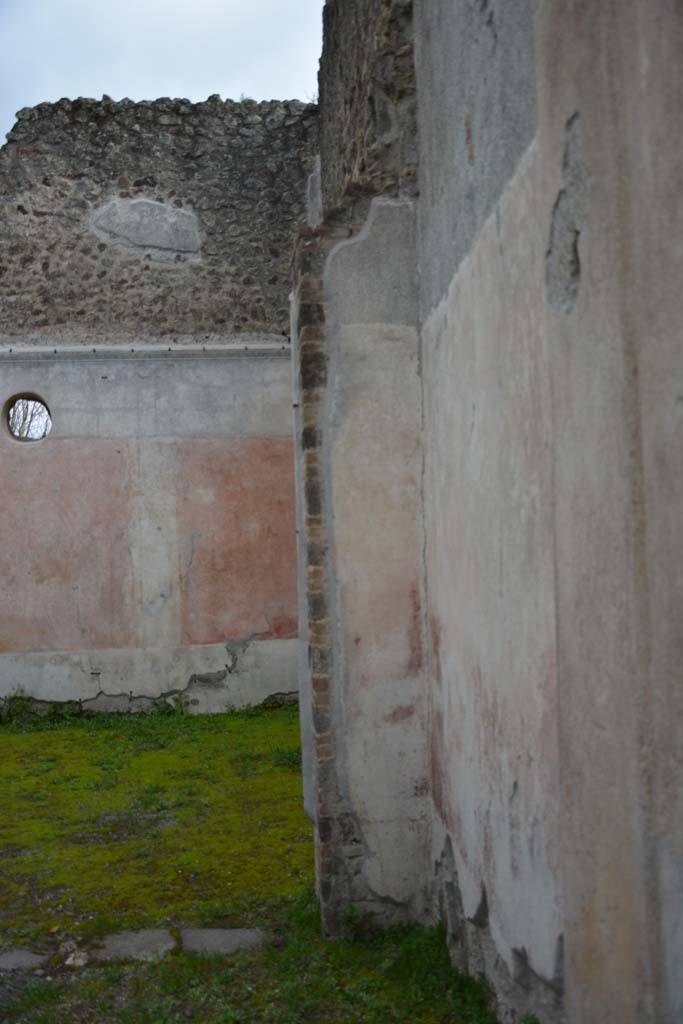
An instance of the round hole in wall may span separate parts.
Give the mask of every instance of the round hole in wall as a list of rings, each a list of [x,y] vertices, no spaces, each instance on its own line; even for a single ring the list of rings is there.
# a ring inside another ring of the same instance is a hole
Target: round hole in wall
[[[11,435],[19,441],[40,441],[48,436],[52,428],[52,419],[49,409],[43,400],[34,394],[25,394],[15,396],[6,403],[5,412],[6,423]]]

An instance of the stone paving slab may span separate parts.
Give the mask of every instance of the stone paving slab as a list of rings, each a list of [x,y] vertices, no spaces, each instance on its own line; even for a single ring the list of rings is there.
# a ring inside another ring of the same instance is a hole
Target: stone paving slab
[[[91,955],[93,959],[106,962],[120,960],[153,961],[161,958],[176,948],[176,943],[171,933],[166,930],[154,930],[126,931],[108,936],[103,941],[102,948],[92,951]]]
[[[181,933],[182,948],[186,952],[203,953],[225,955],[230,955],[242,950],[252,949],[262,945],[266,938],[266,933],[260,929],[217,929],[184,929]]]
[[[48,957],[44,955],[39,955],[24,949],[14,949],[0,954],[0,971],[30,970],[39,968],[47,961]]]

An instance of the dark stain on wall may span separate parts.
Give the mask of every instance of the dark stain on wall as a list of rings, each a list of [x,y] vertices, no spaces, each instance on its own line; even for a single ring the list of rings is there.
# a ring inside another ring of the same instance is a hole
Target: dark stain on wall
[[[553,207],[548,248],[546,255],[546,292],[549,305],[556,312],[570,313],[576,304],[581,280],[581,268],[579,244],[584,215],[584,199],[586,188],[586,181],[580,149],[580,117],[577,112],[567,122],[565,130],[565,146],[562,169],[563,185]]]

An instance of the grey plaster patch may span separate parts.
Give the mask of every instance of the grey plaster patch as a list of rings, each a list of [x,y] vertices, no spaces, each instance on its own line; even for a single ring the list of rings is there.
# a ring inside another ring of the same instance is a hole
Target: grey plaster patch
[[[417,268],[415,262],[415,208],[412,202],[382,198],[373,199],[367,220],[361,232],[354,238],[340,242],[331,252],[326,264],[324,281],[327,295],[332,297],[329,319],[331,323],[414,325],[417,319]]]
[[[40,955],[24,949],[14,949],[0,954],[0,971],[31,970],[42,966],[47,961],[48,957],[44,955]]]
[[[155,930],[126,931],[109,936],[104,939],[102,948],[92,952],[93,959],[105,962],[123,960],[130,960],[147,962],[159,959],[175,949],[175,940],[169,931],[159,929]]]
[[[27,359],[3,358],[3,400],[13,393],[34,392],[42,397],[52,412],[53,437],[184,438],[268,437],[289,438],[291,434],[291,371],[281,349],[276,357],[227,357],[221,354],[191,353],[177,361],[173,352],[155,357],[119,352],[102,358],[73,356]]]
[[[116,198],[94,211],[90,224],[91,228],[99,237],[133,250],[141,251],[163,262],[173,262],[199,258],[201,243],[198,218],[194,212],[144,198],[128,199]]]
[[[260,929],[186,929],[181,932],[182,948],[186,952],[230,955],[242,950],[252,949],[262,945],[266,938],[266,933]]]
[[[134,649],[0,654],[0,700],[19,687],[36,702],[36,710],[53,703],[77,700],[87,711],[151,711],[153,701],[187,695],[192,713],[214,713],[273,700],[297,702],[297,639],[254,641],[243,645],[238,660],[234,658],[236,644],[199,645],[182,648],[151,646],[147,650]],[[226,670],[226,664],[231,667],[222,686],[216,685],[215,676]],[[155,564],[147,561],[144,570],[149,580],[155,570]],[[202,681],[206,676],[214,678],[208,684]]]
[[[420,257],[422,306],[426,317],[438,304],[449,286],[455,271],[472,248],[479,233],[516,170],[535,133],[537,113],[533,3],[529,0],[437,0],[416,6],[416,63],[419,83],[420,165]]]

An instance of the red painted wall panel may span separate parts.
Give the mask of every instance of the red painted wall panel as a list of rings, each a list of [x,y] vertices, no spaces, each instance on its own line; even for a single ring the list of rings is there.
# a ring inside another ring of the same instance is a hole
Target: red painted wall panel
[[[177,521],[181,587],[182,643],[203,644],[233,640],[296,637],[297,629],[295,507],[292,442],[288,439],[237,439],[233,440],[205,440],[179,443],[177,451]]]
[[[177,624],[163,642],[176,646],[239,640],[289,638],[297,635],[295,512],[292,441],[277,438],[170,441],[171,475],[149,475],[143,467],[165,462],[141,441],[51,439],[43,444],[3,444],[0,461],[0,491],[3,501],[0,534],[0,652],[68,651],[137,648],[144,646],[143,616],[147,614],[142,574],[167,578],[170,591],[179,594]],[[166,551],[168,566],[154,564],[159,554],[145,546],[139,516],[160,514],[153,495],[156,488],[168,489],[161,503],[177,521],[158,520],[158,526],[175,539]]]

